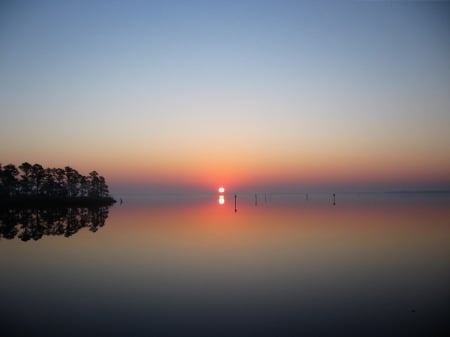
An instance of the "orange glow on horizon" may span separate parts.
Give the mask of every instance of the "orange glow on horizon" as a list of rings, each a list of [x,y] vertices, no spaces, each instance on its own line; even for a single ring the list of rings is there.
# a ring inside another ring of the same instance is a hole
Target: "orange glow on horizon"
[[[448,182],[450,175],[450,159],[439,152],[426,154],[403,151],[401,156],[396,155],[397,151],[357,151],[353,152],[344,150],[332,152],[321,148],[301,149],[295,152],[287,147],[271,151],[271,147],[250,149],[244,147],[244,151],[238,154],[223,150],[217,154],[201,147],[190,153],[180,153],[174,150],[165,152],[155,152],[149,151],[143,155],[144,150],[140,148],[124,151],[118,160],[116,153],[107,149],[100,154],[95,152],[83,151],[83,158],[77,158],[75,152],[69,150],[57,158],[51,156],[47,153],[38,152],[30,154],[15,152],[2,158],[2,165],[12,163],[18,166],[23,162],[39,163],[46,167],[59,167],[70,166],[85,175],[94,170],[106,178],[108,185],[113,188],[118,185],[143,186],[147,185],[176,186],[187,189],[194,188],[211,191],[211,186],[217,186],[217,182],[229,189],[235,190],[247,186],[293,185],[323,186],[337,184],[341,185],[386,184],[410,183],[414,185]]]

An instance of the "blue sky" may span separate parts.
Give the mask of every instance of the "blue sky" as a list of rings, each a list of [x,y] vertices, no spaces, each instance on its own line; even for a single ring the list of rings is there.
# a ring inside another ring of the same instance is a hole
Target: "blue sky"
[[[239,184],[273,181],[286,177],[301,185],[307,181],[346,181],[356,175],[361,180],[390,181],[411,171],[412,179],[436,180],[437,187],[450,176],[450,39],[450,6],[449,2],[363,1],[358,2],[258,1],[26,1],[1,3],[0,9],[0,162],[38,161],[50,166],[70,164],[83,170],[95,168],[119,183],[127,183],[126,177],[167,183],[183,174],[186,180],[197,182],[211,171],[208,182],[221,181]],[[252,173],[255,167],[268,167],[257,174]]]

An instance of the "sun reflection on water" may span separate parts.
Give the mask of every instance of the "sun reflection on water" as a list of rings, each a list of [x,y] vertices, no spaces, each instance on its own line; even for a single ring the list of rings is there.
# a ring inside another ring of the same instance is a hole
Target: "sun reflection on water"
[[[225,203],[225,199],[224,195],[219,195],[218,203],[221,205],[224,205]]]

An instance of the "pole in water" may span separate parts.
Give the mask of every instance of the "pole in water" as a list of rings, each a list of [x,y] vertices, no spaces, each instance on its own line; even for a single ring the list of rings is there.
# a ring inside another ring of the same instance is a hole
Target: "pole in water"
[[[336,196],[334,192],[333,195],[333,206],[337,205],[336,204],[335,197]]]
[[[237,212],[236,202],[237,200],[237,196],[236,193],[234,197],[235,201],[235,207],[234,211]]]

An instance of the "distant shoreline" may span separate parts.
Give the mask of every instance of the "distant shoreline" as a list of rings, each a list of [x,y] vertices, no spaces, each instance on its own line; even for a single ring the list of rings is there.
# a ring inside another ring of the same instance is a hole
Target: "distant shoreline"
[[[391,194],[449,194],[450,192],[450,190],[396,190],[392,191],[388,191],[384,193]]]
[[[94,207],[109,206],[113,205],[117,201],[111,197],[69,197],[65,198],[57,197],[31,196],[29,197],[21,196],[19,197],[12,197],[0,198],[0,208],[11,207],[27,208],[40,207]]]

